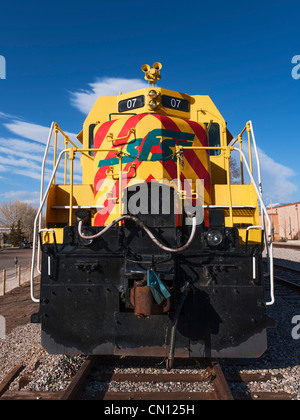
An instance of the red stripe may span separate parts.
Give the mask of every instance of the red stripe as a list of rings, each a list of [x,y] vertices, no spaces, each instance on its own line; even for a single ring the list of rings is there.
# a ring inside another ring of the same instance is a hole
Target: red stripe
[[[168,159],[170,160],[162,161],[163,168],[167,171],[169,175],[172,180],[177,179],[177,165],[172,159]],[[165,128],[170,130],[177,131],[181,131],[170,117],[157,114],[154,116],[161,122]],[[184,177],[183,173],[181,173],[181,179],[183,182]]]
[[[202,144],[204,146],[208,146],[208,138],[206,133],[202,126],[196,122],[187,120],[186,121],[191,127]],[[208,193],[210,198],[211,198],[211,185],[210,176],[206,171],[206,175],[204,178],[204,185]],[[209,213],[207,209],[205,209],[204,212],[204,218],[205,226],[209,227]],[[208,160],[209,160],[209,152],[208,150],[206,151]]]
[[[102,124],[97,131],[95,135],[94,144],[94,148],[99,149],[100,149],[103,142],[107,136],[109,130],[115,121],[109,121]],[[94,196],[96,196],[96,188],[98,180],[98,174],[99,170],[98,170],[94,178]],[[98,152],[94,152],[94,157],[95,159]]]
[[[203,146],[208,146],[208,139],[205,131],[202,126],[198,123],[194,121],[188,120],[184,120],[185,122],[189,124],[200,141]]]
[[[123,137],[128,134],[129,131],[133,128],[135,128],[138,123],[146,114],[141,114],[139,115],[133,116],[127,119],[121,130],[116,138]],[[106,177],[106,171],[109,164],[98,169],[97,173],[95,174],[94,183],[94,187],[95,195],[100,188]],[[115,151],[111,151],[107,153],[104,159],[107,159],[116,157]],[[122,149],[126,146],[127,142],[121,145],[117,147]],[[113,123],[118,120],[113,120],[115,121],[110,122],[109,129]],[[97,148],[99,148],[103,141],[106,136],[103,139],[101,135],[102,141]],[[106,129],[106,134],[107,136],[108,129]],[[107,123],[102,124],[106,125]],[[112,146],[115,147],[117,146]]]
[[[206,190],[210,193],[210,177],[208,172],[194,150],[186,150],[184,155],[187,160],[199,179],[204,179],[204,183]],[[137,125],[139,121],[147,115],[141,113],[140,115],[131,117],[125,123],[117,137],[122,137],[127,135],[129,130]],[[190,126],[203,146],[207,145],[207,139],[205,131],[203,129],[198,123],[185,120]],[[103,226],[109,216],[115,205],[111,200],[106,200],[104,205],[108,205],[108,212],[105,214],[98,213],[95,219],[95,226]],[[179,128],[171,118],[157,114],[152,115],[156,117],[165,128],[171,130],[181,132]],[[171,180],[177,178],[177,164],[171,160],[161,162],[164,168],[167,172]],[[98,191],[102,184],[106,176],[106,171],[107,167],[103,167],[98,170],[95,179],[95,195],[96,193],[96,186]],[[115,157],[115,152],[109,152],[106,158]],[[119,192],[119,179],[115,184],[115,191]],[[127,172],[132,162],[127,164],[126,164],[123,170]],[[136,171],[143,162],[136,160]],[[127,143],[116,145],[114,146],[123,149]],[[181,171],[181,181],[183,182],[185,178],[184,174]],[[205,211],[205,223],[207,226],[207,211]],[[146,134],[139,149],[141,149],[147,135]],[[127,178],[127,186],[131,179],[132,178]],[[102,181],[100,185],[97,182]]]
[[[208,172],[194,150],[185,150],[184,156],[198,177],[200,179],[204,179],[206,185],[209,186],[210,184],[210,176]],[[162,123],[166,129],[182,132],[177,125],[171,118],[165,116],[159,115],[155,115]],[[191,127],[201,143],[205,145],[206,141],[206,135],[203,129],[198,123],[194,123]],[[169,173],[174,180],[177,176],[177,167],[176,163],[171,160],[167,161],[162,162],[167,164]],[[188,123],[190,121],[183,120]],[[204,138],[204,142],[202,142],[202,138]],[[196,129],[197,129],[195,133],[194,127]]]
[[[210,175],[197,155],[196,151],[192,150],[185,150],[184,156],[190,165],[193,169],[199,179],[204,179],[204,186],[210,197],[211,195]],[[199,140],[203,146],[207,145],[207,137],[205,132],[201,126],[196,122],[184,120],[186,122],[190,125]],[[177,131],[181,131],[172,119],[166,116],[156,115],[161,122],[162,122],[166,129]],[[177,177],[177,168],[176,163],[171,161],[163,162],[164,164],[169,162],[175,166],[168,164],[166,168],[173,180]],[[205,226],[209,226],[209,218],[208,211],[204,209],[204,218]],[[184,177],[181,171],[181,182],[183,182]]]
[[[210,177],[209,173],[197,155],[196,151],[192,150],[185,150],[184,156],[196,174],[199,179],[204,179],[205,187],[209,193],[210,187]],[[207,145],[207,139],[206,134],[202,127],[198,123],[184,120],[186,122],[190,125],[199,140],[203,146]],[[163,118],[159,118],[167,130],[168,129],[176,131],[181,131],[172,119],[166,116],[157,115],[155,116]],[[172,162],[175,168],[176,173],[173,179],[177,177],[177,168],[176,163],[171,161],[165,161],[168,162]]]
[[[108,131],[113,123],[115,122],[113,121],[109,121],[102,124],[97,131],[95,135],[94,143],[94,147],[95,149],[99,149],[107,135]],[[94,157],[95,157],[97,152],[94,152]]]
[[[136,127],[140,120],[144,118],[148,114],[140,114],[131,117],[127,119],[121,130],[118,135],[117,138],[126,136],[131,129]],[[107,210],[106,214],[101,214],[101,211],[97,213],[94,223],[95,226],[103,226],[115,206],[112,200],[106,200],[104,205]],[[98,191],[99,191],[106,177],[107,166],[99,168],[95,176],[94,183],[95,196]],[[106,155],[105,159],[112,158],[116,155],[113,150]],[[115,145],[112,147],[117,147],[123,149],[127,144],[124,139],[124,143],[119,145]],[[125,165],[126,166],[122,169],[127,172],[130,166],[134,162],[132,162]],[[118,192],[119,190],[119,180],[117,180],[115,184],[115,191]],[[136,171],[138,167],[141,162],[136,162]],[[130,178],[128,178],[129,183]],[[115,122],[116,120],[112,121]]]
[[[193,169],[198,176],[199,179],[204,179],[205,186],[210,196],[210,177],[209,173],[200,160],[195,151],[190,150],[186,150],[185,152],[188,162],[192,165]],[[208,142],[206,133],[202,127],[197,123],[192,121],[184,120],[190,125],[203,147],[208,146]],[[207,159],[209,160],[208,150],[203,152],[207,154]],[[194,154],[190,154],[189,152],[194,152]],[[200,161],[201,167],[199,164]]]

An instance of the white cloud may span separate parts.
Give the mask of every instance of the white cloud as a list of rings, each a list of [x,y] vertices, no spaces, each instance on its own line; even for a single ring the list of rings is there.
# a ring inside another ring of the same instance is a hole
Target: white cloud
[[[2,112],[0,112],[0,118],[9,119],[14,119],[19,120],[20,118],[16,116],[6,113]]]
[[[44,154],[45,148],[49,133],[49,127],[45,127],[41,125],[31,123],[14,119],[3,125],[16,135],[23,137],[23,139],[19,138],[9,138],[0,137],[0,172],[9,174],[10,181],[14,175],[17,175],[19,180],[24,184],[26,178],[40,181],[41,177],[42,162]],[[45,182],[47,183],[51,176],[53,167],[54,132],[52,136],[52,142],[48,154],[48,158],[46,163],[45,176]],[[80,164],[75,164],[74,169],[74,182],[81,182],[81,169]],[[58,183],[64,183],[63,169],[64,171],[64,163],[62,159],[61,164],[56,177]],[[59,132],[58,141],[58,153],[65,148],[63,136]],[[73,142],[77,142],[75,133],[66,132]],[[17,189],[21,185],[18,183]]]
[[[119,94],[120,92],[125,93],[147,87],[147,84],[143,81],[139,79],[133,79],[115,78],[103,77],[105,78],[98,79],[93,83],[89,83],[89,90],[82,90],[75,92],[71,92],[71,104],[84,114],[88,114],[91,109],[95,103],[99,96],[114,96]]]
[[[270,156],[265,153],[262,149],[258,147],[258,153],[260,161],[263,195],[265,204],[269,203],[271,198],[273,202],[277,201],[283,203],[287,203],[292,201],[298,189],[295,183],[290,179],[298,175],[292,169],[282,164],[277,162]],[[253,175],[258,186],[257,166],[254,151],[252,151],[253,167]],[[232,152],[232,158],[235,162],[235,168],[240,168],[240,155],[236,152]],[[249,155],[248,146],[244,144],[243,147],[243,151],[249,164]],[[249,177],[245,167],[244,168],[244,183],[250,183],[250,177]],[[240,175],[236,180],[240,183]]]
[[[38,162],[41,164],[42,162],[45,147],[42,145],[35,142],[31,142],[17,139],[13,138],[0,138],[0,161],[2,162],[4,158],[3,157],[7,155],[11,155],[24,158]]]
[[[286,166],[277,162],[271,157],[266,154],[262,149],[258,148],[258,151],[260,159],[262,172],[262,176],[263,194],[266,202],[270,202],[271,197],[273,201],[287,202],[291,201],[293,196],[297,191],[297,186],[289,179],[297,175],[295,171]]]
[[[17,200],[33,205],[39,205],[39,192],[26,191],[22,190],[23,191],[17,191],[13,190],[0,194],[0,197],[6,200]]]
[[[30,178],[39,180],[41,176],[41,164],[35,163],[29,155],[29,158],[27,157],[16,158],[16,155],[11,151],[7,151],[7,155],[5,157],[1,156],[0,161],[5,166],[6,170],[10,175],[17,174],[25,176]]]
[[[21,137],[29,139],[42,144],[46,144],[48,139],[51,124],[47,127],[36,124],[26,122],[17,120],[12,120],[12,122],[4,124],[4,125],[8,130]],[[64,139],[63,135],[59,132],[58,137],[58,147],[64,148]],[[65,131],[65,134],[74,142],[79,142],[76,138],[77,134]],[[53,143],[54,133],[52,136],[52,145]]]
[[[5,127],[12,132],[17,135],[28,139],[36,141],[40,143],[46,143],[48,138],[49,128],[37,124],[33,124],[22,121],[14,120],[10,123],[8,123],[4,124]]]

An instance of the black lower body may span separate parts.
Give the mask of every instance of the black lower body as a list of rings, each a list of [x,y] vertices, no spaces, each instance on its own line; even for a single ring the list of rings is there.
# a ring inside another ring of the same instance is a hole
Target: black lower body
[[[261,249],[259,245],[243,247],[238,244],[238,233],[236,229],[223,228],[224,240],[221,246],[209,247],[205,241],[206,228],[199,226],[191,246],[181,254],[169,254],[158,248],[144,232],[136,226],[126,222],[125,227],[115,226],[89,246],[77,236],[77,226],[64,228],[64,245],[43,245],[40,302],[40,311],[32,316],[32,322],[40,322],[42,326],[42,344],[49,353],[62,354],[91,354],[149,356],[169,356],[172,326],[176,323],[175,357],[260,357],[267,348],[266,328],[271,324],[266,314]],[[149,291],[146,287],[145,278],[149,270],[153,270],[171,294],[168,300],[158,304],[154,300],[145,312],[143,306],[149,304]],[[156,236],[167,245],[174,247],[184,243],[189,232],[182,228],[163,227],[154,229]],[[148,302],[141,301],[142,311],[135,311],[134,291],[137,286]],[[102,228],[91,228],[96,232]]]

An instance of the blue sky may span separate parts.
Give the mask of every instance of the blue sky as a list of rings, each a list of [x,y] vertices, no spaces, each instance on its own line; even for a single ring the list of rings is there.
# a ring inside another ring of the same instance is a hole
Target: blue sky
[[[224,116],[232,133],[236,135],[250,118],[253,122],[262,163],[264,194],[267,204],[272,197],[273,203],[300,201],[299,152],[299,118],[300,80],[292,79],[292,58],[300,53],[299,17],[300,13],[300,1],[216,1],[212,2],[194,1],[177,2],[167,1],[152,3],[133,1],[98,2],[89,0],[68,2],[54,0],[48,3],[18,0],[2,3],[0,10],[0,54],[6,58],[6,80],[0,80],[0,202],[16,199],[37,204],[40,185],[39,174],[48,128],[52,121],[57,121],[66,132],[76,134],[80,131],[87,111],[97,96],[138,88],[143,82],[142,64],[160,61],[163,65],[160,86],[190,94],[209,94]],[[47,174],[50,174],[51,165],[47,165]]]

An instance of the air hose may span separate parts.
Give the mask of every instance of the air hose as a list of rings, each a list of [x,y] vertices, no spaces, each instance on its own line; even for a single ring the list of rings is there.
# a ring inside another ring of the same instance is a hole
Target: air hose
[[[172,369],[174,360],[175,350],[175,346],[176,336],[177,326],[179,318],[183,305],[190,290],[190,287],[188,283],[182,288],[182,292],[183,291],[178,304],[176,308],[175,314],[172,323],[170,342],[169,355],[166,361],[166,366],[167,370],[168,370]]]
[[[182,247],[178,248],[171,248],[167,247],[160,243],[156,237],[152,233],[150,230],[142,221],[135,217],[130,215],[124,215],[116,219],[98,233],[94,235],[89,236],[82,233],[82,221],[79,221],[78,226],[78,232],[79,236],[83,239],[92,240],[100,237],[106,232],[119,222],[123,220],[130,220],[134,221],[137,225],[147,233],[150,238],[158,247],[167,252],[176,253],[181,252],[188,248],[194,238],[196,231],[196,226],[197,226],[195,214],[188,214],[188,218],[192,218],[192,228],[190,236],[187,242]]]

